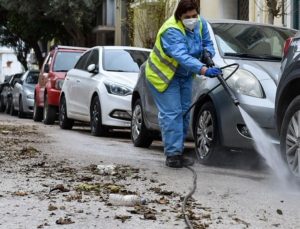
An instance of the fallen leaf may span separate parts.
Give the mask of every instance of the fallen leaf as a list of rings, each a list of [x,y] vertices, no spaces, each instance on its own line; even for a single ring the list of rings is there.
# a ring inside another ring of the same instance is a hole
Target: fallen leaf
[[[131,218],[133,216],[123,215],[116,215],[114,219],[122,220],[120,221],[123,223],[127,220]]]
[[[56,220],[56,224],[63,225],[76,223],[70,219],[72,218],[65,217],[65,218],[60,217],[62,218],[58,218],[60,219]]]
[[[48,207],[48,211],[53,211],[58,209],[59,208],[53,205],[51,203]]]
[[[28,195],[28,193],[24,191],[17,191],[13,193],[13,195],[18,196],[24,196]]]
[[[169,203],[169,200],[164,197],[159,198],[161,199],[156,200],[157,203],[166,205],[167,204]]]
[[[282,215],[283,215],[283,214],[282,210],[278,209],[277,208],[277,212],[276,210],[277,214]]]
[[[151,213],[145,213],[144,215],[144,219],[149,220],[156,220],[156,218],[155,214]]]
[[[54,187],[55,188],[50,189],[50,193],[56,190],[59,190],[61,192],[69,192],[70,190],[66,188],[65,188],[63,184],[59,184]]]

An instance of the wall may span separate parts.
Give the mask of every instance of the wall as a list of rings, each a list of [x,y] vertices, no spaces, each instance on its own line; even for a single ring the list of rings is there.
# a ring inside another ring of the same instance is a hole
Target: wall
[[[200,9],[200,14],[206,18],[209,19],[237,19],[237,4],[238,6],[237,0],[225,0],[227,1],[221,0],[201,0]]]
[[[4,80],[5,75],[9,75],[22,72],[23,70],[23,68],[20,62],[18,61],[16,56],[13,50],[9,48],[4,47],[0,47],[0,82],[1,84]],[[7,61],[12,61],[10,68],[7,68]]]

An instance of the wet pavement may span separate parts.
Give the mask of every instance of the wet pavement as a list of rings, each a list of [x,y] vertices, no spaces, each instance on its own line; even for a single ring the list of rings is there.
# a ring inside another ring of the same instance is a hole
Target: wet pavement
[[[47,126],[28,119],[20,119],[0,114],[0,228],[151,228],[186,228],[181,211],[182,199],[192,187],[192,173],[186,169],[171,169],[164,166],[163,148],[160,141],[154,143],[150,149],[133,148],[129,133],[125,131],[114,132],[108,137],[92,137],[87,126],[79,126],[70,131],[60,129],[57,125]],[[196,163],[193,167],[198,175],[198,187],[192,201],[188,201],[188,213],[195,228],[300,228],[300,188],[289,183],[281,184],[258,156],[254,152],[240,153],[227,153],[216,166],[206,166]],[[131,207],[111,205],[108,198],[110,193],[139,195],[148,200],[147,204]],[[97,165],[116,165],[113,172],[103,173],[97,169]],[[187,143],[187,152],[192,151],[193,143]]]

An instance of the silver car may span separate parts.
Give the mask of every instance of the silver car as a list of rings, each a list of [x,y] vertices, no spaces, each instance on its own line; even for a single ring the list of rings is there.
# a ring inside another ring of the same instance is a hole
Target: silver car
[[[33,70],[27,70],[22,76],[15,84],[13,87],[12,92],[12,101],[11,108],[13,111],[11,114],[18,112],[18,116],[19,118],[23,118],[27,115],[31,115],[33,114],[34,94],[34,88],[38,81],[39,71]]]
[[[279,143],[274,123],[274,104],[276,89],[275,81],[277,81],[284,41],[297,31],[286,28],[240,21],[224,20],[220,21],[210,21],[208,27],[216,52],[214,59],[215,64],[220,67],[235,63],[239,64],[239,68],[235,74],[226,81],[240,102],[240,106],[255,119],[258,123],[271,137],[274,143]],[[218,156],[219,148],[224,147],[232,150],[253,149],[253,143],[249,132],[238,109],[220,85],[210,93],[209,91],[219,83],[218,79],[213,79],[198,75],[193,82],[193,101],[200,100],[191,111],[190,136],[194,138],[196,153],[200,162],[206,164],[212,163]],[[145,75],[145,66],[142,66],[137,84],[134,90],[132,98],[132,141],[136,147],[149,147],[154,139],[158,136],[159,130],[157,110],[146,84]],[[234,69],[228,68],[222,72],[226,79]]]

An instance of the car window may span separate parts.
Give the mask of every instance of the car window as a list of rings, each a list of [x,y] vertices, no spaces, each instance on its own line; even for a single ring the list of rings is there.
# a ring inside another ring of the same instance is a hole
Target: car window
[[[104,49],[103,56],[103,69],[107,71],[129,72],[139,72],[140,67],[147,59],[149,55],[149,52],[145,51],[126,49]]]
[[[16,74],[12,77],[11,84],[13,87],[20,78],[21,78],[22,74]]]
[[[53,69],[54,72],[66,72],[73,68],[76,62],[77,62],[80,57],[82,53],[80,52],[68,52],[58,51],[56,55],[54,64]]]
[[[37,84],[38,80],[39,72],[29,72],[26,78],[25,82],[28,84]]]
[[[98,49],[94,49],[89,57],[87,63],[85,67],[85,70],[89,65],[93,64],[98,65],[99,63],[99,53]]]
[[[92,51],[89,51],[87,52],[81,56],[77,63],[76,62],[75,69],[85,70],[86,68],[86,63],[89,56],[91,52]]]
[[[221,55],[232,54],[243,54],[254,57],[257,56],[265,56],[275,57],[280,59],[282,55],[283,46],[286,39],[294,35],[296,31],[289,29],[260,25],[243,24],[225,23],[212,23],[211,25],[215,35],[218,47],[221,52]]]

